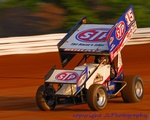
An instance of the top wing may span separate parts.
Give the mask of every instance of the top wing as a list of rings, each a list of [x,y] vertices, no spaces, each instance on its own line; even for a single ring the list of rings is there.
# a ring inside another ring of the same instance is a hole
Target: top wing
[[[114,26],[112,27],[107,36],[107,38],[109,50],[111,61],[115,58],[125,45],[125,44],[131,37],[135,31],[136,31],[137,27],[134,14],[133,7],[134,6],[130,6],[126,11],[120,18]]]
[[[93,55],[100,54],[109,54],[109,50],[108,43],[106,40],[107,34],[112,27],[114,25],[96,24],[88,24],[84,21],[86,21],[86,17],[83,17],[68,33],[58,44],[58,49],[59,51],[62,64],[63,68],[77,53],[90,54],[95,54]]]
[[[77,53],[90,54],[96,55],[105,54],[109,54],[111,58],[111,62],[113,60],[118,53],[119,52],[121,51],[127,41],[131,38],[132,34],[136,31],[137,28],[133,10],[133,8],[131,5],[127,10],[120,18],[115,25],[97,24],[90,24],[86,23],[86,17],[83,17],[68,33],[58,44],[58,48],[62,64],[63,68]]]

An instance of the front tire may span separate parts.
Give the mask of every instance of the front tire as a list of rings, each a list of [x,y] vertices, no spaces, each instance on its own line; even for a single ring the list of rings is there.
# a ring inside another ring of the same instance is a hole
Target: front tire
[[[124,77],[124,81],[128,83],[127,84],[123,90],[121,92],[122,97],[124,101],[125,102],[129,103],[133,103],[141,101],[143,97],[144,91],[144,87],[142,79],[138,76],[136,75],[137,76],[133,75],[129,75]]]
[[[105,87],[100,84],[95,84],[91,85],[87,93],[87,101],[88,105],[91,110],[96,111],[104,109],[107,103],[107,93]]]
[[[55,91],[53,87],[51,86],[49,86],[45,88],[45,87],[46,86],[42,85],[37,89],[36,96],[36,102],[39,108],[44,111],[53,110],[55,108],[56,104],[55,98],[54,97]]]

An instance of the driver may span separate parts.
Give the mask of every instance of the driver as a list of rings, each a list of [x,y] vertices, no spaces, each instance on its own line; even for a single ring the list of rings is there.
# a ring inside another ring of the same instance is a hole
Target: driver
[[[94,62],[96,63],[100,63],[99,64],[103,62],[105,63],[103,64],[105,64],[109,63],[109,59],[108,56],[104,55],[99,55],[95,56]]]
[[[106,64],[110,63],[109,56],[105,55],[99,55],[95,56],[94,62],[97,63],[102,64],[100,63]],[[110,76],[111,78],[115,78],[116,74],[114,65],[111,64],[110,71]]]

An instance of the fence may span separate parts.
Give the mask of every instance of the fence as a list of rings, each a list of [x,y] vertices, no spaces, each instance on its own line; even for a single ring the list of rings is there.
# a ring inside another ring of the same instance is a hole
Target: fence
[[[18,37],[0,38],[0,56],[4,55],[17,54],[32,54],[37,53],[52,52],[56,52],[58,51],[57,46],[56,46],[59,41],[67,34],[65,33],[60,33],[58,34],[54,34],[38,35],[34,36]],[[146,44],[150,43],[150,28],[138,28],[138,29],[132,38],[127,44],[128,45]]]

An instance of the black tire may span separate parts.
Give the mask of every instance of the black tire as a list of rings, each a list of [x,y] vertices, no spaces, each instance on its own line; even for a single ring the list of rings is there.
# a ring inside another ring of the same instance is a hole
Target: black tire
[[[41,110],[46,111],[53,110],[54,109],[56,105],[56,101],[54,97],[55,91],[53,87],[52,86],[48,86],[45,90],[45,86],[43,85],[42,85],[37,89],[36,96],[36,102],[38,106]]]
[[[126,82],[127,82],[127,84],[123,90],[121,92],[122,97],[124,101],[125,102],[129,103],[133,103],[141,101],[143,97],[144,91],[144,87],[142,79],[138,76],[136,75],[127,75],[129,76],[125,76],[123,80]]]
[[[87,101],[88,105],[91,110],[96,111],[104,109],[107,103],[107,93],[105,87],[100,84],[93,84],[93,86],[92,84],[88,90],[87,95]]]

